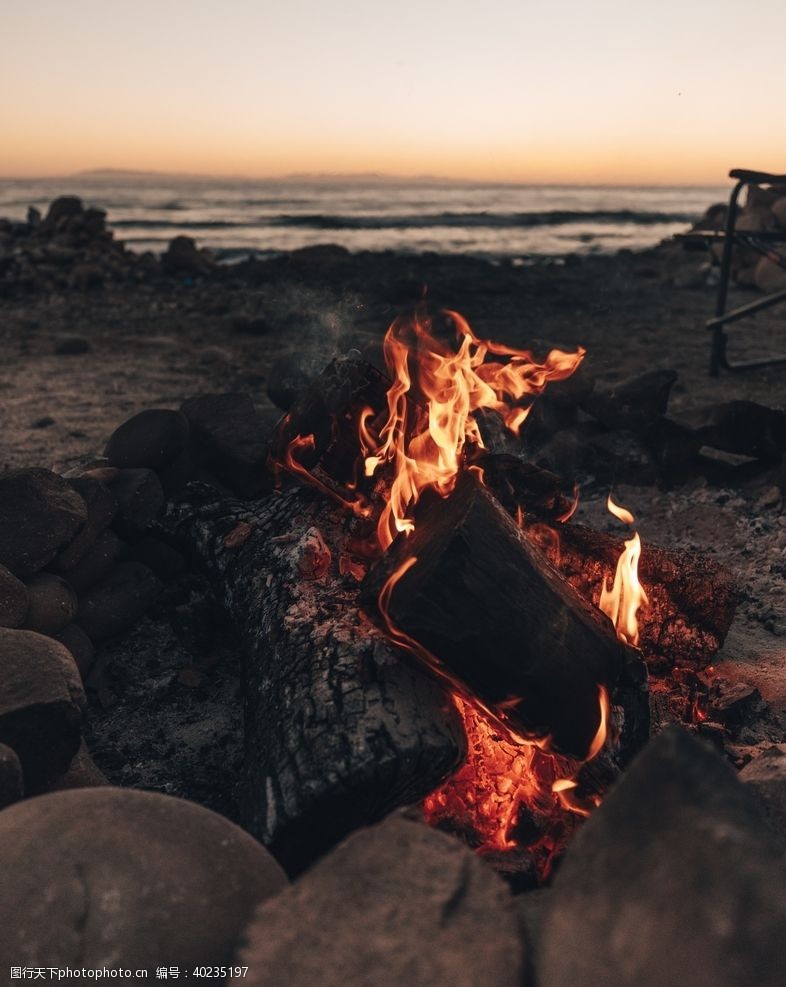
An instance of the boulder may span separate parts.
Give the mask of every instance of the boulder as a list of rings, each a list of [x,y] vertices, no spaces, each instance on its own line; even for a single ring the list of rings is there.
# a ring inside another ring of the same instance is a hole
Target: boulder
[[[514,901],[508,887],[483,861],[455,838],[397,814],[376,826],[358,831],[275,898],[261,904],[246,932],[239,963],[248,964],[248,976],[229,981],[247,987],[318,984],[322,987],[399,987],[404,984],[470,987],[485,983],[501,987],[519,987],[523,980],[524,950]]]
[[[786,269],[773,261],[766,257],[761,257],[756,265],[754,273],[755,286],[765,293],[769,293],[786,290]]]
[[[75,621],[92,641],[98,642],[126,631],[140,618],[158,597],[161,589],[161,583],[147,566],[134,562],[123,562],[118,565],[105,580],[91,587],[81,596]]]
[[[250,396],[242,393],[224,393],[198,396],[186,401],[181,409],[189,422],[199,461],[215,474],[217,478],[242,496],[256,496],[271,488],[271,478],[267,468],[267,429]]]
[[[14,574],[21,577],[32,575],[46,566],[64,546],[70,542],[87,520],[87,509],[84,501],[65,479],[50,471],[38,468],[9,470],[0,474],[0,562]]]
[[[755,800],[721,756],[680,728],[670,727],[658,735],[633,762],[571,842],[555,879],[541,937],[539,984],[543,987],[563,987],[570,984],[613,984],[617,987],[660,987],[688,983],[697,987],[781,986],[786,965],[786,873],[780,848],[771,835]]]
[[[23,774],[21,764],[17,755],[11,748],[4,744],[0,744],[0,810],[20,800],[24,795]]]
[[[173,238],[161,258],[161,266],[164,271],[171,274],[197,276],[209,273],[215,266],[215,261],[211,253],[207,250],[198,248],[193,238],[181,235]]]
[[[259,843],[226,819],[191,802],[153,793],[107,787],[93,787],[52,793],[20,803],[0,813],[0,928],[0,963],[4,966],[149,969],[179,967],[181,976],[199,966],[213,967],[229,963],[240,932],[258,903],[287,885],[282,869]]]
[[[150,568],[160,579],[165,580],[173,578],[186,570],[186,561],[182,554],[165,542],[150,535],[146,535],[130,547],[128,555],[129,560],[142,563]]]
[[[22,765],[25,790],[29,795],[43,790],[66,770],[79,746],[82,713],[86,700],[77,668],[71,655],[62,644],[35,632],[24,630],[0,629],[0,742],[9,746],[15,751]]]
[[[0,564],[0,627],[20,627],[24,621],[28,607],[27,591],[24,583],[15,576],[4,566]]]
[[[67,218],[83,213],[83,205],[80,197],[69,195],[65,195],[54,199],[50,205],[43,223],[44,228],[49,232],[54,231],[60,221]]]
[[[28,580],[26,584],[29,603],[28,611],[23,625],[25,629],[54,637],[73,620],[77,611],[77,596],[71,585],[59,576],[49,573],[41,573]]]
[[[109,439],[105,451],[109,464],[123,469],[142,467],[157,471],[163,469],[174,461],[184,449],[188,440],[189,428],[188,421],[181,412],[163,409],[150,409],[137,414],[118,427]]]

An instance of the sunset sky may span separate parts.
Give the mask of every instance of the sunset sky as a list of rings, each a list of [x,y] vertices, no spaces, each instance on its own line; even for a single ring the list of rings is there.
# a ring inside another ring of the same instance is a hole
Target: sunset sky
[[[60,175],[98,166],[258,177],[297,172],[378,172],[526,182],[719,183],[732,165],[786,171],[782,58],[786,35],[786,1],[762,0],[752,7],[735,0],[567,0],[549,5],[541,0],[415,0],[318,2],[314,0],[135,0],[8,0],[2,16],[3,55],[0,64],[0,176]]]

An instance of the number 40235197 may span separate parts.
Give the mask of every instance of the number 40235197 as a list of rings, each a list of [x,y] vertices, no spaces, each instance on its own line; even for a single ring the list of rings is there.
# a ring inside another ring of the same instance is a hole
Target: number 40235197
[[[195,967],[192,972],[192,977],[217,978],[224,979],[230,977],[245,978],[249,969],[248,966],[217,967],[206,967]]]

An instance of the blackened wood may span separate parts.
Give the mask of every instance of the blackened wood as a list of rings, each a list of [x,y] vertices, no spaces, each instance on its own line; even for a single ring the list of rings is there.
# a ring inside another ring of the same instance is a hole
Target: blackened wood
[[[384,584],[410,556],[418,561],[401,576],[390,597],[389,613],[395,625],[426,648],[475,693],[519,727],[538,734],[551,734],[556,746],[565,753],[585,757],[599,723],[598,685],[612,687],[623,671],[626,649],[618,642],[608,619],[577,594],[534,542],[526,538],[489,491],[470,474],[464,474],[450,498],[424,498],[413,535],[399,538],[365,578],[363,598],[372,613]]]
[[[245,769],[241,781],[244,822],[292,872],[301,869],[358,825],[380,818],[393,807],[417,801],[433,790],[462,759],[465,739],[454,706],[442,688],[391,644],[358,610],[358,583],[349,575],[340,575],[341,544],[347,536],[348,514],[310,491],[296,488],[250,503],[222,500],[212,489],[192,484],[188,500],[170,508],[164,523],[203,561],[219,597],[238,626],[244,649]]]
[[[622,429],[637,432],[653,423],[666,412],[670,393],[678,375],[673,369],[653,369],[607,389],[595,388],[583,400],[581,407],[609,429]]]
[[[732,574],[715,560],[685,552],[665,550],[644,542],[639,564],[639,578],[649,597],[649,607],[640,613],[641,635],[640,646],[653,672],[665,671],[674,666],[703,667],[710,664],[725,639],[733,619],[739,595]],[[577,524],[545,526],[540,519],[524,519],[525,529],[546,548],[561,573],[584,598],[596,605],[604,578],[612,580],[624,539]]]

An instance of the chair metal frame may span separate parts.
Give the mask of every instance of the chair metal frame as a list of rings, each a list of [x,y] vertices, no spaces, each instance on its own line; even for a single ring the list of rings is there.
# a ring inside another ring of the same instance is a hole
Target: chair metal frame
[[[786,243],[786,230],[762,232],[737,230],[736,226],[739,198],[742,189],[751,185],[764,186],[786,184],[786,175],[777,175],[745,169],[732,169],[728,176],[737,180],[730,195],[724,231],[693,231],[680,238],[723,243],[719,284],[714,317],[706,321],[706,329],[712,333],[709,374],[716,378],[721,370],[735,372],[786,363],[786,354],[756,360],[732,362],[727,355],[728,337],[725,330],[727,326],[780,303],[786,301],[786,290],[779,290],[754,301],[727,311],[728,293],[734,245],[746,245],[786,270],[786,258],[771,248],[773,244]]]

